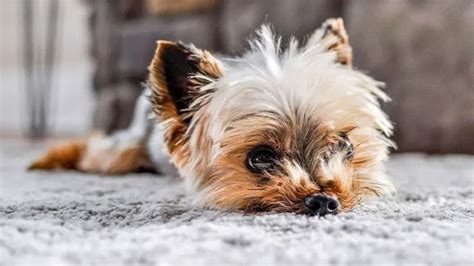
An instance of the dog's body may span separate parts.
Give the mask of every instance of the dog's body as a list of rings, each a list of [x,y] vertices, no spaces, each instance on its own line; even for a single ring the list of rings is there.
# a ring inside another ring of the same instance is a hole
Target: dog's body
[[[268,27],[262,27],[258,39],[252,42],[252,49],[240,58],[226,59],[213,57],[209,52],[179,43],[160,41],[150,68],[150,76],[147,87],[138,101],[131,128],[108,137],[98,136],[54,148],[44,157],[32,165],[33,169],[67,168],[109,174],[123,174],[144,167],[154,167],[159,173],[172,174],[177,170],[191,190],[198,193],[197,198],[201,204],[235,210],[310,213],[322,215],[350,209],[370,195],[379,196],[394,193],[394,187],[385,174],[383,163],[392,144],[387,137],[391,135],[392,125],[379,106],[378,99],[389,100],[379,88],[382,84],[353,69],[351,48],[341,19],[330,19],[299,48],[296,40],[291,40],[286,50],[282,51],[279,40],[275,38]]]

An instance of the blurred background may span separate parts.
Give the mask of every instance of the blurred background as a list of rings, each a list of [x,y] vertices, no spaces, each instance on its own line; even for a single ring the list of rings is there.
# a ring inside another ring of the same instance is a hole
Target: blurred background
[[[11,139],[44,139],[83,136],[95,128],[108,132],[126,127],[130,121],[135,100],[138,96],[158,39],[180,40],[192,43],[199,47],[225,54],[237,55],[247,48],[247,40],[262,23],[269,22],[286,40],[291,34],[303,40],[328,17],[343,17],[354,49],[354,66],[387,83],[387,91],[394,101],[383,106],[395,124],[395,140],[399,147],[398,152],[455,153],[474,154],[474,0],[372,0],[360,1],[338,0],[64,0],[0,0],[0,84],[1,88],[0,115],[0,135],[4,141]]]

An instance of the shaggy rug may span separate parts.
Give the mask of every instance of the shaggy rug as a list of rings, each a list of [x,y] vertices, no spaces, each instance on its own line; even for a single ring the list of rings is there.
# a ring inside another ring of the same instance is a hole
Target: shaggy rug
[[[392,156],[388,169],[400,192],[395,198],[378,200],[358,208],[352,212],[324,218],[287,214],[246,215],[191,207],[178,178],[160,177],[147,174],[137,174],[120,177],[105,177],[68,172],[26,172],[24,168],[28,161],[39,153],[40,146],[2,142],[0,155],[0,265],[258,265],[373,264],[404,265],[408,264],[431,265],[474,265],[474,229],[473,210],[474,156],[428,156],[413,154]]]

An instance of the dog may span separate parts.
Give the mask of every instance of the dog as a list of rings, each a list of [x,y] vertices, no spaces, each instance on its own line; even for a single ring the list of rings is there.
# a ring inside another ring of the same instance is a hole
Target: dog
[[[239,58],[217,57],[207,51],[180,42],[158,41],[156,52],[149,68],[149,78],[143,93],[137,102],[131,127],[110,136],[95,134],[85,139],[71,141],[51,148],[49,152],[31,165],[29,169],[69,169],[110,175],[123,174],[151,167],[164,174],[178,174],[183,177],[187,188],[196,193],[196,204],[249,213],[258,212],[290,212],[323,216],[348,211],[369,198],[393,194],[395,189],[384,168],[390,149],[396,145],[389,139],[393,129],[392,123],[380,107],[380,101],[388,101],[389,97],[381,90],[384,85],[352,67],[352,49],[341,17],[328,20],[301,45],[293,37],[284,50],[269,26],[264,25],[257,32],[257,37],[249,42],[251,48]]]

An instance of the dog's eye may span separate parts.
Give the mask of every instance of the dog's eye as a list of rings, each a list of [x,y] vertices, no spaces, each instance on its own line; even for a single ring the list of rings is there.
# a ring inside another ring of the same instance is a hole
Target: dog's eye
[[[339,150],[343,150],[346,151],[346,156],[344,157],[348,160],[351,160],[354,156],[355,150],[354,152],[354,147],[352,143],[346,134],[344,134],[340,136],[342,137],[342,138],[338,145]]]
[[[346,159],[349,160],[353,159],[355,153],[353,145],[350,141],[349,143],[349,147],[348,145],[346,156]]]
[[[324,159],[326,162],[328,161],[337,153],[341,152],[345,152],[344,160],[351,160],[354,158],[355,152],[354,146],[345,133],[341,133],[340,136],[340,140],[330,147],[328,151],[329,152],[324,155]]]
[[[267,146],[260,146],[250,151],[247,155],[246,165],[249,170],[256,173],[260,173],[265,171],[269,171],[275,169],[278,157],[274,150]]]

